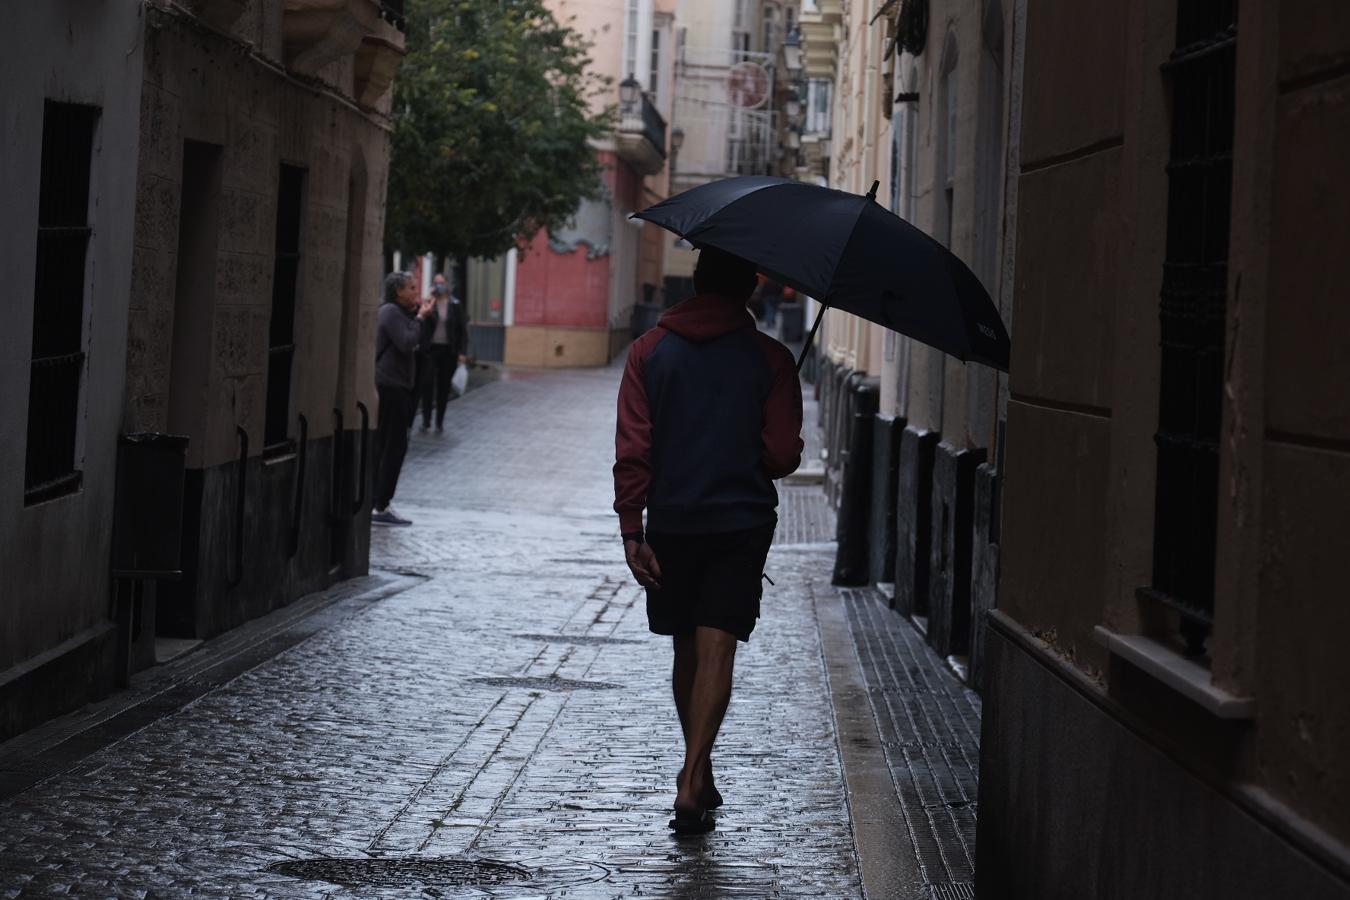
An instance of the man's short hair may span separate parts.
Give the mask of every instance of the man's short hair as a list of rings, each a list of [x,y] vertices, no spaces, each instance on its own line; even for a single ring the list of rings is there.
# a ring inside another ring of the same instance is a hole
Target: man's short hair
[[[700,252],[693,276],[695,288],[699,293],[711,293],[737,300],[747,300],[752,294],[757,283],[757,272],[754,264],[742,258],[713,247],[703,247]]]
[[[397,301],[397,294],[411,279],[411,275],[406,272],[395,271],[388,274],[384,281],[384,302],[391,303]]]

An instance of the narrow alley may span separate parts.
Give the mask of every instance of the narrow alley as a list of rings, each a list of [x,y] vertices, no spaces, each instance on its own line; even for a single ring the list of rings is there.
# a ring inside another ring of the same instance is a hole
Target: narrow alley
[[[642,594],[624,566],[612,511],[613,405],[620,368],[577,371],[513,370],[451,404],[444,434],[415,433],[396,502],[413,527],[374,529],[371,573],[230,632],[175,662],[140,674],[125,692],[10,741],[0,758],[0,895],[26,896],[68,891],[103,896],[154,896],[775,897],[971,897],[979,705],[907,625],[887,611],[875,591],[830,587],[835,520],[818,483],[784,483],[760,626],[738,656],[735,696],[713,762],[726,801],[710,836],[678,840],[666,828],[679,760],[679,731],[668,689],[669,645],[647,631]],[[815,454],[814,403],[807,403],[808,460]]]

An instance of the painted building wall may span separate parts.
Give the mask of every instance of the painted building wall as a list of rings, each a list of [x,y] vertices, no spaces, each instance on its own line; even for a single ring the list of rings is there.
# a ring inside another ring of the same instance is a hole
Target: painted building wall
[[[644,299],[643,284],[658,286],[663,246],[628,215],[663,198],[669,186],[666,168],[649,175],[640,175],[613,136],[593,142],[603,170],[601,198],[583,202],[570,226],[539,235],[517,256],[512,320],[506,326],[505,362],[516,365],[547,366],[601,365],[609,361],[629,339],[633,306]],[[619,103],[618,84],[631,73],[652,97],[665,121],[670,123],[672,101],[674,0],[587,2],[557,0],[549,5],[556,17],[590,40],[590,70],[610,80],[610,90],[592,97],[593,111],[610,110]],[[633,46],[625,49],[630,18],[635,29]],[[659,52],[653,68],[653,31]],[[669,126],[662,149],[669,156]]]
[[[32,723],[34,717],[74,705],[87,697],[84,682],[107,682],[114,678],[109,569],[117,437],[120,432],[131,265],[141,85],[143,11],[139,5],[57,2],[15,4],[5,9],[11,44],[0,58],[0,193],[0,218],[8,239],[0,243],[0,270],[8,287],[0,301],[5,327],[0,332],[0,411],[9,427],[0,448],[0,581],[7,585],[0,603],[0,740]],[[83,273],[83,348],[86,354],[78,412],[75,462],[83,477],[78,491],[33,505],[25,505],[25,468],[35,307],[52,298],[34,296],[44,112],[47,99],[99,107],[91,169],[89,220],[92,229]],[[53,679],[39,708],[25,679],[26,669],[44,663],[65,668],[65,679]]]

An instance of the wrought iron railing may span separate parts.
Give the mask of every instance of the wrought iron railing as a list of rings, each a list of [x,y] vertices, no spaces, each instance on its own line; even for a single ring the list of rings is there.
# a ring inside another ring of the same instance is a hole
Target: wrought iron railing
[[[644,137],[656,147],[663,157],[666,152],[666,122],[650,98],[644,93],[641,97],[641,118]]]
[[[1160,305],[1161,363],[1152,585],[1139,591],[1140,598],[1161,604],[1180,615],[1181,633],[1189,654],[1202,657],[1213,622],[1219,459],[1233,144],[1236,3],[1179,0],[1176,50],[1163,68],[1171,81],[1173,106],[1166,250]]]
[[[666,122],[648,95],[642,92],[633,100],[624,102],[621,108],[621,117],[618,131],[628,134],[640,133],[658,152],[663,158],[666,154]]]

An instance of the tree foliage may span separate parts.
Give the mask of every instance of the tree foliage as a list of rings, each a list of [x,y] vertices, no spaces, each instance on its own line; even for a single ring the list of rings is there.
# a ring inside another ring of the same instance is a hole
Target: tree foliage
[[[601,169],[587,140],[605,133],[610,113],[590,115],[587,99],[609,82],[588,72],[588,46],[576,32],[557,21],[541,0],[409,0],[407,23],[407,52],[396,81],[393,113],[395,118],[386,221],[386,243],[392,248],[458,256],[496,256],[543,228],[558,228],[572,217],[582,200],[598,195]]]

